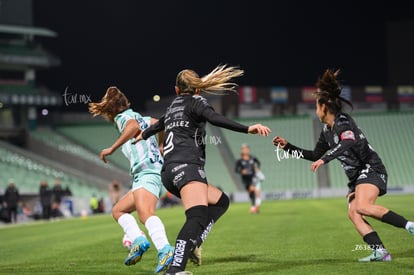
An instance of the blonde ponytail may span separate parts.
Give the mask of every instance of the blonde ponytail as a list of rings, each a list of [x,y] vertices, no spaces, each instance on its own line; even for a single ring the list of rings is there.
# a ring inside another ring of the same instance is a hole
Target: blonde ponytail
[[[194,93],[197,89],[204,92],[212,94],[224,94],[228,92],[237,92],[238,84],[229,81],[233,78],[238,77],[243,75],[244,71],[236,67],[226,67],[226,65],[216,66],[216,68],[208,74],[200,78],[196,72],[187,69],[182,71],[177,75],[176,84],[179,89],[181,93]]]

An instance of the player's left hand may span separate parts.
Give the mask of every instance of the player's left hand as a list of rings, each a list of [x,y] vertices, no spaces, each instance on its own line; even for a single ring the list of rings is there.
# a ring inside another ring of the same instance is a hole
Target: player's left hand
[[[272,140],[274,145],[279,147],[283,149],[286,145],[288,143],[286,139],[282,137],[278,136],[277,136]]]
[[[108,163],[108,162],[105,157],[112,154],[113,152],[112,148],[111,147],[109,148],[103,149],[100,154],[100,158],[104,163]]]
[[[318,160],[312,163],[311,167],[311,171],[314,172],[322,165],[324,164],[324,161],[321,159]]]

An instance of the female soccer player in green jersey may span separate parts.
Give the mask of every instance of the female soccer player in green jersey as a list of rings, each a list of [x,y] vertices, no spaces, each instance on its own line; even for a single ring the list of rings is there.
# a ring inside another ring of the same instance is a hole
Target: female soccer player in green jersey
[[[156,206],[159,198],[165,191],[161,179],[160,173],[163,162],[163,158],[156,137],[152,137],[144,141],[133,143],[134,137],[158,120],[147,117],[143,117],[138,113],[133,111],[130,107],[130,103],[125,95],[116,87],[109,87],[101,101],[97,103],[89,103],[89,111],[95,116],[101,115],[108,121],[115,123],[120,135],[111,147],[102,150],[99,157],[106,163],[106,157],[122,146],[122,151],[125,156],[130,162],[130,173],[132,177],[132,189],[113,206],[112,213],[113,217],[120,225],[129,239],[133,241],[129,255],[125,260],[125,265],[132,265],[140,261],[143,253],[149,248],[150,244],[145,235],[140,229],[135,219],[130,213],[136,209],[139,219],[146,227],[151,238],[158,251],[158,265],[155,272],[160,272],[167,268],[172,261],[174,248],[169,244],[163,223],[155,214]]]

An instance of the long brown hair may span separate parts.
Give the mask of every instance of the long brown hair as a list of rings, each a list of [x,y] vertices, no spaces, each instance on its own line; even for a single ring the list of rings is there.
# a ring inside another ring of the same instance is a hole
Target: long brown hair
[[[317,90],[315,93],[318,105],[325,104],[328,111],[334,114],[341,112],[343,107],[342,103],[344,102],[350,106],[353,110],[353,104],[348,100],[342,97],[341,96],[342,86],[337,78],[340,73],[339,69],[335,71],[327,69],[322,76],[318,79],[316,84]]]
[[[126,96],[115,86],[112,86],[107,89],[105,94],[100,102],[94,103],[89,103],[89,112],[93,114],[93,116],[97,116],[101,115],[107,120],[113,122],[116,115],[121,112],[130,107],[130,103]]]
[[[236,67],[226,67],[226,65],[217,66],[217,67],[207,75],[200,77],[196,72],[192,70],[186,69],[178,73],[176,80],[176,85],[179,89],[181,93],[187,93],[194,94],[198,90],[208,93],[215,94],[223,94],[227,92],[237,92],[237,84],[229,81],[233,78],[238,77],[243,75],[244,71]]]

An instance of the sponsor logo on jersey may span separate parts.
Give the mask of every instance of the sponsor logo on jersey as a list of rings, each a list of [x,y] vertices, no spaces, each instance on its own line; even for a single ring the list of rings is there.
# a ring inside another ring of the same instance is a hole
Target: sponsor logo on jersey
[[[195,99],[200,101],[205,105],[209,105],[207,101],[207,99],[202,96],[198,95],[193,95],[193,99],[194,97]]]
[[[332,155],[342,147],[342,146],[343,145],[339,144],[329,152],[328,153],[327,155]]]
[[[175,185],[180,181],[181,181],[184,175],[185,175],[185,171],[181,171],[180,173],[175,176],[173,180],[173,184]]]
[[[335,132],[333,139],[335,144],[338,144],[339,143],[339,139],[336,133]]]
[[[355,140],[355,136],[353,132],[354,131],[348,130],[341,133],[341,140]]]
[[[182,103],[184,100],[182,97],[176,97],[172,103],[171,104],[171,105],[176,104]]]
[[[366,179],[368,176],[365,174],[361,174],[357,179],[357,180]]]
[[[186,163],[182,164],[181,164],[172,168],[171,171],[172,173],[173,171],[173,173],[178,171],[179,170],[188,166],[188,164]]]
[[[355,167],[348,165],[343,165],[341,164],[344,170],[347,171],[354,169],[355,169]]]
[[[165,117],[169,117],[172,114],[179,112],[183,112],[185,108],[185,106],[172,107],[172,105],[175,103],[173,102],[169,108],[168,108],[166,112]]]
[[[178,112],[173,115],[173,119],[180,120],[182,119],[184,112],[180,111],[182,112]]]
[[[198,169],[199,174],[203,179],[206,178],[205,171],[201,169]]]

